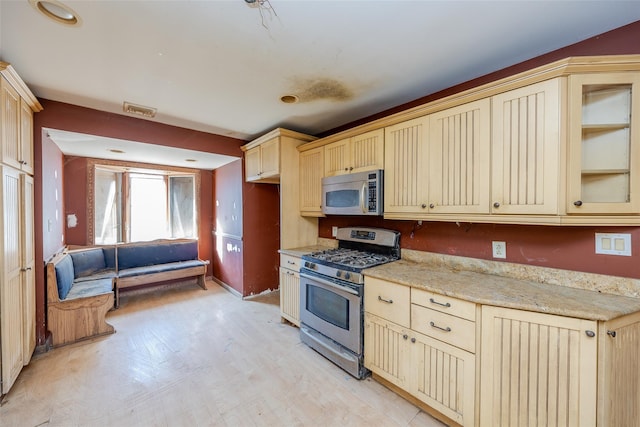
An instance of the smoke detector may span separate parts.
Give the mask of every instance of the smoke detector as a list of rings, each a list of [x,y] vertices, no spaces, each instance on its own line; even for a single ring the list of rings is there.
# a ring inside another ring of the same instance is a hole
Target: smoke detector
[[[157,109],[140,105],[139,105],[124,101],[123,106],[123,111],[127,113],[140,115],[148,118],[152,118],[156,116]]]

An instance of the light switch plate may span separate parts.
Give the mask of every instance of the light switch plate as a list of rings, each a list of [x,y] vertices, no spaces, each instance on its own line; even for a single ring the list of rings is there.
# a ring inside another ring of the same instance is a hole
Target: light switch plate
[[[626,256],[631,256],[631,234],[625,233],[595,233],[595,254],[602,254]]]
[[[337,226],[332,226],[332,237],[336,237],[337,236],[338,228]]]
[[[492,254],[493,258],[497,258],[506,259],[506,242],[498,241],[493,241],[492,244]]]

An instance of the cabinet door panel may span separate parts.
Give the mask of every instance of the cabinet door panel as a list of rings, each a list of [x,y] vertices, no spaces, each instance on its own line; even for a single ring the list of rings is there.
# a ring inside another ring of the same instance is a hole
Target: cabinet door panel
[[[597,349],[597,339],[589,336],[584,332],[597,330],[597,322],[496,307],[483,306],[482,310],[481,399],[481,425],[491,427],[516,425],[575,426],[595,426],[596,407]]]
[[[264,143],[259,146],[261,158],[261,178],[266,178],[280,175],[279,174],[280,168],[280,138],[275,138]]]
[[[364,363],[366,367],[376,374],[396,385],[404,387],[407,380],[405,377],[405,371],[410,362],[406,342],[409,333],[410,332],[393,323],[377,317],[369,313],[365,313]]]
[[[260,151],[260,147],[255,147],[245,152],[245,181],[255,181],[260,179],[261,171]]]
[[[384,129],[379,129],[351,138],[351,164],[354,172],[384,168]]]
[[[428,117],[423,117],[385,128],[385,146],[384,150],[385,156],[385,180],[384,184],[385,190],[385,213],[426,213],[428,185],[427,178],[428,174],[427,153]]]
[[[24,315],[23,330],[24,334],[23,339],[23,365],[28,364],[35,349],[36,340],[35,327],[35,306],[36,302],[35,281],[35,259],[34,236],[34,183],[33,178],[25,174],[21,174],[21,219],[22,223],[21,230],[21,242],[23,290],[23,305]]]
[[[29,105],[21,98],[20,125],[20,150],[19,161],[21,164],[21,168],[25,173],[34,174],[33,161],[33,114]]]
[[[280,302],[281,316],[297,326],[300,326],[300,277],[298,272],[280,267]]]
[[[20,172],[7,167],[0,167],[2,171],[2,213],[4,253],[2,259],[2,280],[0,284],[0,316],[2,376],[2,394],[7,393],[15,381],[23,366],[23,289],[21,271],[22,259],[21,255],[20,218]]]
[[[421,400],[453,420],[465,426],[475,426],[475,355],[437,340],[414,333],[415,341],[411,346],[413,354],[412,361],[417,368],[416,381],[414,394]]]
[[[350,159],[350,153],[349,148],[350,146],[349,139],[346,139],[329,144],[324,147],[324,176],[331,176],[349,173]]]
[[[20,152],[20,122],[19,118],[20,112],[20,97],[18,93],[5,79],[0,77],[0,106],[1,112],[0,141],[0,145],[2,157],[2,162],[15,168],[20,169],[22,165],[20,162],[21,153]]]
[[[490,99],[485,99],[442,111],[431,115],[429,127],[430,131],[429,150],[430,165],[429,182],[430,213],[489,213],[490,143]]]
[[[492,118],[493,124],[492,147],[492,182],[491,201],[493,214],[557,214],[559,206],[559,188],[562,182],[560,164],[561,153],[560,128],[561,84],[562,80],[558,78],[500,94],[492,97]]]
[[[302,216],[322,216],[321,208],[322,204],[322,182],[324,167],[324,147],[319,147],[312,150],[301,152],[299,157],[300,167],[300,211]]]
[[[573,75],[569,77],[569,175],[567,205],[567,212],[571,214],[637,214],[640,210],[640,158],[640,146],[637,128],[640,124],[640,77],[635,73],[605,73],[597,74]]]

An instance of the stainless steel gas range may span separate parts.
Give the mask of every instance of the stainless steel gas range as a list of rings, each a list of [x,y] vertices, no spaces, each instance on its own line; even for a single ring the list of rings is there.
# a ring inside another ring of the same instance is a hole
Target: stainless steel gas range
[[[301,321],[300,334],[302,341],[358,379],[363,378],[369,373],[363,364],[364,332],[363,309],[364,283],[363,270],[375,266],[400,259],[400,233],[392,230],[362,227],[338,228],[337,237],[339,243],[338,248],[313,253],[302,257],[303,263],[300,272],[300,317]]]

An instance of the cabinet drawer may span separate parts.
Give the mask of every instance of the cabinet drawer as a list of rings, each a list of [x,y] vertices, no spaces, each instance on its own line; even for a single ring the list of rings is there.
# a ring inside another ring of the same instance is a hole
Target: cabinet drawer
[[[364,304],[364,310],[368,312],[393,322],[404,327],[410,327],[410,287],[373,278],[365,277]]]
[[[411,304],[411,329],[431,337],[452,345],[475,354],[475,323],[458,317],[453,316],[423,307],[415,304]]]
[[[460,317],[474,322],[476,318],[476,307],[475,303],[454,298],[418,289],[412,288],[411,291],[411,302],[415,304],[445,313]]]
[[[299,271],[301,264],[301,258],[289,255],[284,254],[280,254],[280,265],[285,268],[297,271]]]

